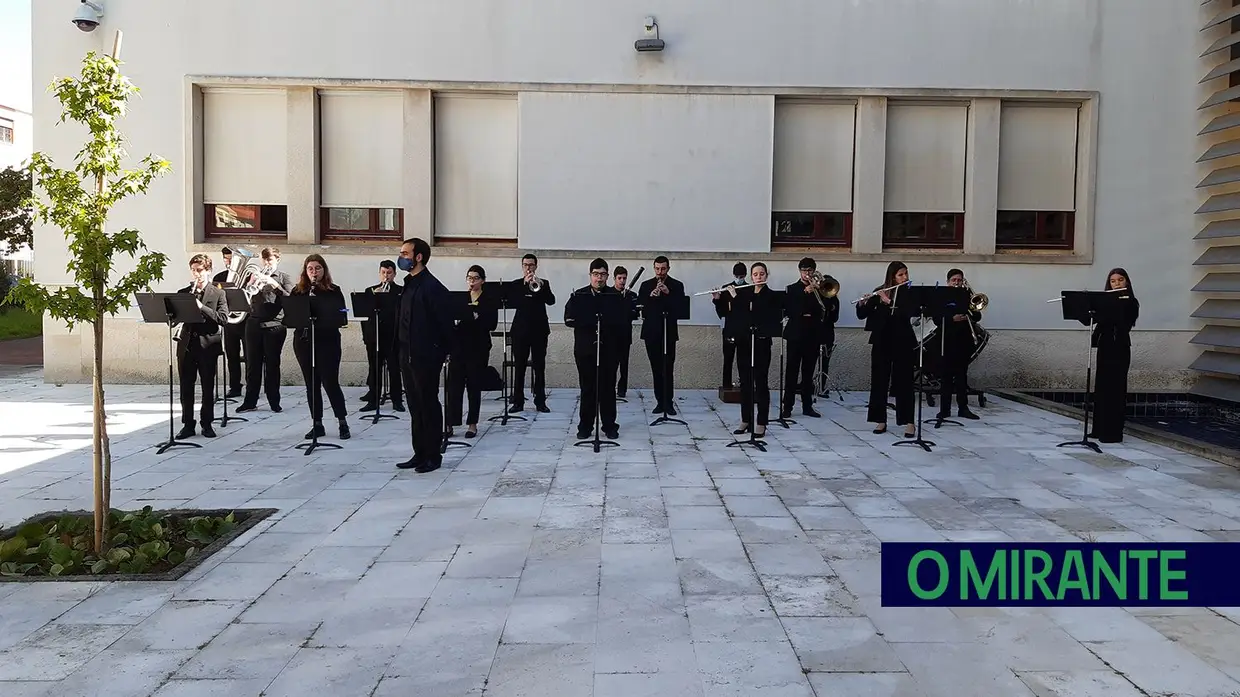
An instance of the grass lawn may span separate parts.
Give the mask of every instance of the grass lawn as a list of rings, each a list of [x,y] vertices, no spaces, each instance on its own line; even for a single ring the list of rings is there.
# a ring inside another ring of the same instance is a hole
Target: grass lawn
[[[41,335],[42,327],[42,320],[40,316],[21,308],[7,307],[0,307],[0,340],[28,338]]]

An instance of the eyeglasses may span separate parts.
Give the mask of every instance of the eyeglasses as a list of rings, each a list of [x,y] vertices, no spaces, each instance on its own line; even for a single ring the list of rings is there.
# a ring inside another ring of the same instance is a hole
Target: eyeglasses
[[[466,280],[469,281],[476,281],[483,280],[481,276],[477,275],[472,275],[472,274],[466,276]]]
[[[610,274],[606,271],[591,271],[590,274],[593,277],[601,278],[605,278]]]

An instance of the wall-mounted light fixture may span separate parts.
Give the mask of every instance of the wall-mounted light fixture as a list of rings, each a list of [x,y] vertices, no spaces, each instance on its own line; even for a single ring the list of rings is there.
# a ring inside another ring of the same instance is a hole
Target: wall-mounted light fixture
[[[101,2],[93,2],[90,0],[81,0],[81,4],[72,21],[73,24],[80,30],[84,32],[93,32],[99,25],[103,17],[103,8]]]
[[[645,18],[644,27],[646,38],[640,39],[635,42],[635,49],[639,52],[660,52],[664,50],[665,42],[659,38],[659,30],[657,22],[653,16],[649,16]]]

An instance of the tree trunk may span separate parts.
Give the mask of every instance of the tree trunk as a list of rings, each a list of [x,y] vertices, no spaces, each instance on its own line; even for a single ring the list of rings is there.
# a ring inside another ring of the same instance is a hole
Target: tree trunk
[[[106,427],[106,416],[103,385],[103,328],[104,315],[102,304],[101,291],[96,290],[96,309],[93,330],[94,345],[93,380],[94,495],[94,550],[97,555],[102,555],[106,550],[107,531],[110,506],[110,451]]]

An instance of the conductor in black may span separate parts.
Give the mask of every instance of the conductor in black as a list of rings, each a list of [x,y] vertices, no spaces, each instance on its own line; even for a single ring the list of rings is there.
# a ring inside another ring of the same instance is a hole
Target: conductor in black
[[[429,243],[419,238],[410,238],[403,243],[398,261],[399,268],[407,272],[401,296],[397,333],[404,381],[409,400],[413,457],[397,466],[402,469],[414,468],[416,472],[427,473],[438,469],[442,463],[441,444],[445,433],[443,408],[439,399],[440,379],[444,363],[453,349],[455,325],[448,307],[451,297],[446,287],[425,266],[431,254]]]
[[[623,333],[632,329],[627,321],[612,325],[604,324],[599,331],[596,321],[575,321],[573,309],[580,303],[590,303],[599,295],[620,295],[619,291],[607,285],[609,267],[605,260],[598,258],[590,263],[590,284],[574,291],[565,305],[565,323],[574,331],[574,357],[578,371],[581,396],[577,434],[578,439],[589,438],[595,423],[597,405],[603,433],[610,439],[618,439],[619,427],[616,418],[616,381],[620,346],[619,341]],[[596,356],[598,364],[598,372],[596,377]]]
[[[227,323],[228,310],[224,292],[210,282],[211,260],[208,255],[198,254],[192,257],[189,264],[192,280],[191,286],[180,289],[178,293],[193,293],[203,317],[200,322],[185,324],[181,330],[176,349],[180,389],[183,429],[176,435],[179,440],[195,435],[194,406],[195,381],[200,379],[202,386],[202,400],[200,418],[203,436],[216,437],[212,425],[214,418],[215,381],[218,359],[223,347],[223,325]]]
[[[643,305],[643,321],[641,336],[645,343],[653,375],[653,387],[657,404],[651,413],[672,416],[677,414],[674,403],[674,377],[676,349],[678,338],[678,321],[672,314],[676,300],[685,296],[684,283],[669,276],[670,262],[666,256],[659,256],[653,261],[654,277],[643,282],[638,293],[638,302]],[[666,362],[664,362],[664,351],[666,347]]]
[[[532,254],[525,254],[521,261],[523,278],[509,282],[514,292],[508,297],[518,297],[510,332],[511,336],[514,366],[513,402],[508,413],[517,413],[524,410],[524,391],[526,368],[531,367],[533,371],[533,398],[536,409],[544,414],[550,411],[546,404],[545,365],[550,329],[546,307],[556,304],[556,300],[548,280],[537,277],[538,258]]]

